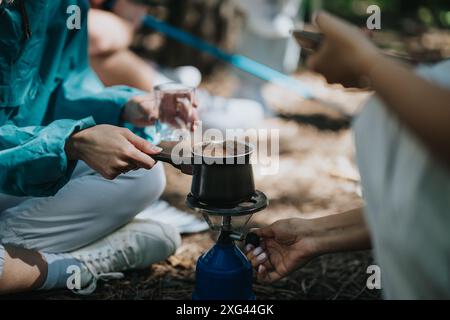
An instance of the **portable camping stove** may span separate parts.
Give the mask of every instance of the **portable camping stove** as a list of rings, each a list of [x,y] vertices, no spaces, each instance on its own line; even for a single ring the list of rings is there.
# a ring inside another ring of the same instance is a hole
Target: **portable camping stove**
[[[193,300],[254,300],[255,296],[252,289],[253,277],[253,270],[251,264],[241,250],[236,246],[235,241],[245,241],[245,244],[252,243],[256,248],[259,244],[259,238],[253,233],[246,234],[244,231],[246,226],[254,213],[262,210],[267,207],[268,203],[267,197],[261,191],[256,191],[256,193],[247,201],[238,204],[232,207],[225,207],[209,205],[199,201],[189,194],[186,202],[189,207],[201,213],[213,231],[221,231],[216,244],[198,259],[196,270],[196,278],[195,291],[193,294]],[[232,218],[236,222],[244,222],[238,227],[233,227],[232,222]]]

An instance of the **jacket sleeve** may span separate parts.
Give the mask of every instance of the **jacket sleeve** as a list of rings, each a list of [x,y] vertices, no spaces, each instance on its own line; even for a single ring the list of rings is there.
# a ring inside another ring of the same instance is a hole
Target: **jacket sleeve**
[[[136,89],[125,86],[115,86],[105,88],[90,67],[86,67],[83,71],[71,73],[68,79],[64,80],[57,89],[53,107],[54,111],[53,119],[73,119],[77,120],[92,116],[97,124],[121,125],[121,115],[124,105],[134,96],[146,94],[144,92]]]
[[[61,120],[55,121],[44,127],[39,126],[19,127],[12,125],[6,125],[0,126],[0,193],[18,196],[33,196],[40,197],[53,195],[68,182],[75,167],[77,161],[68,161],[64,149],[66,140],[75,132],[95,125],[93,118],[86,118],[78,121],[70,120]]]

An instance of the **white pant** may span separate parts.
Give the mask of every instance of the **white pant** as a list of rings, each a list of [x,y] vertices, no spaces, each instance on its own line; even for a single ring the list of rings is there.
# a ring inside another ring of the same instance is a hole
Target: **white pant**
[[[165,187],[165,177],[163,167],[159,162],[152,170],[139,170],[122,175],[112,181],[106,180],[87,166],[84,162],[79,162],[70,181],[53,197],[38,198],[30,197],[16,197],[0,194],[0,244],[11,244],[26,248],[50,252],[68,252],[85,246],[107,235],[132,220],[134,216],[159,198]]]

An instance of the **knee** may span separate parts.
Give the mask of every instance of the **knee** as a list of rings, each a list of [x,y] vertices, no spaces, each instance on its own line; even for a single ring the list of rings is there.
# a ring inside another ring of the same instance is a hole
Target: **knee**
[[[166,183],[166,179],[163,165],[159,163],[150,170],[139,170],[133,173],[134,177],[131,189],[132,191],[133,203],[136,207],[137,213],[141,211],[147,207],[160,198],[165,189]]]
[[[150,170],[143,169],[131,172],[120,176],[114,181],[108,181],[109,184],[114,185],[115,191],[113,199],[107,203],[108,209],[103,209],[105,214],[99,215],[99,219],[102,219],[105,230],[114,229],[122,225],[131,221],[134,217],[160,198],[165,188],[166,180],[163,165],[159,163]]]

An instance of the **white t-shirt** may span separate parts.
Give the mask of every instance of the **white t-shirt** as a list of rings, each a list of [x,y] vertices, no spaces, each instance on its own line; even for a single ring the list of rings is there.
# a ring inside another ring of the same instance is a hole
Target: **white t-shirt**
[[[384,106],[380,100],[374,97],[366,105],[354,124],[357,159],[362,178],[363,193],[366,203],[366,220],[371,230],[376,260],[381,269],[383,293],[387,299],[450,298],[450,171],[435,160],[418,139]],[[450,60],[430,67],[420,67],[417,71],[420,75],[440,85],[450,89]]]

